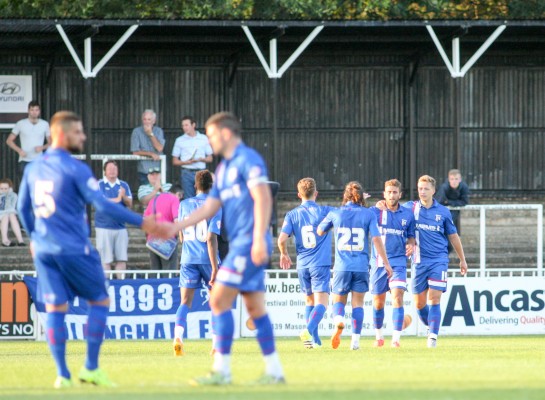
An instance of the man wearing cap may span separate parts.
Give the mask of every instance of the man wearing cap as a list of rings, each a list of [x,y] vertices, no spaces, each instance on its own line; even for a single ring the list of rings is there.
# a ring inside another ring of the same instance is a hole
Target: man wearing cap
[[[172,152],[172,165],[181,167],[180,176],[180,182],[186,199],[196,196],[195,187],[195,177],[197,172],[206,168],[206,163],[210,163],[213,161],[212,152],[207,136],[196,131],[196,123],[192,116],[184,116],[181,121],[182,129],[185,133],[176,139]]]
[[[131,135],[130,151],[135,155],[151,157],[147,160],[138,161],[137,171],[140,185],[145,185],[147,181],[146,178],[146,173],[151,168],[160,166],[160,156],[163,155],[163,151],[165,144],[165,139],[163,130],[159,127],[155,126],[156,120],[156,113],[149,108],[142,113],[142,126],[135,127]]]
[[[165,193],[169,192],[172,186],[170,183],[161,183],[161,171],[160,167],[153,167],[148,169],[147,178],[149,183],[141,185],[138,190],[138,199],[144,209],[152,199],[157,195],[161,193]]]

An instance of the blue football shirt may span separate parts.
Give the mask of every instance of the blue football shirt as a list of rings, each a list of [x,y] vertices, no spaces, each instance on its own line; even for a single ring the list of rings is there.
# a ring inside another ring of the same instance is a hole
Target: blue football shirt
[[[129,185],[124,181],[117,179],[113,185],[105,178],[98,182],[100,190],[107,199],[113,199],[118,197],[121,188],[125,189],[126,196],[132,199],[132,194]],[[100,228],[117,230],[125,228],[125,224],[109,217],[106,213],[97,210],[95,213],[95,227]],[[118,203],[121,207],[126,207],[122,201]]]
[[[451,214],[449,209],[434,200],[432,206],[428,209],[424,207],[420,201],[409,201],[402,206],[413,211],[415,222],[415,232],[416,248],[412,258],[415,264],[421,264],[441,262],[445,263],[449,263],[448,252],[448,235],[457,233]]]
[[[207,239],[209,233],[213,233],[219,236],[221,228],[222,210],[220,209],[217,214],[208,220],[204,220],[193,226],[190,226],[183,230],[183,239],[181,260],[181,264],[211,264],[208,252]],[[180,204],[178,218],[181,221],[194,211],[202,206],[209,195],[202,193],[194,197],[184,200]]]
[[[290,211],[286,214],[281,231],[287,235],[295,237],[295,241],[297,257],[297,269],[303,269],[311,267],[331,266],[331,236],[329,232],[323,236],[318,236],[316,231],[319,224],[333,208],[328,206],[321,206],[313,201],[304,201],[301,205]]]
[[[251,188],[268,182],[267,170],[264,160],[256,151],[241,143],[235,150],[232,158],[222,160],[216,170],[216,181],[208,196],[220,200],[223,205],[224,222],[229,239],[230,251],[239,248],[244,248],[252,244],[254,224],[254,201],[250,193]],[[266,238],[268,246],[272,247],[271,233],[267,231]]]
[[[20,187],[18,209],[23,224],[34,244],[34,248],[37,253],[50,254],[89,254],[92,247],[89,238],[89,230],[85,207],[86,203],[93,204],[96,209],[119,221],[141,226],[143,220],[141,216],[107,200],[100,191],[97,180],[93,176],[91,170],[85,163],[75,159],[66,150],[55,148],[50,148],[25,168],[25,172]]]
[[[412,211],[399,205],[397,211],[385,210],[381,210],[375,207],[369,208],[376,216],[379,229],[389,262],[392,267],[406,267],[407,259],[405,255],[407,238],[415,238],[415,223]],[[377,253],[375,246],[372,246],[371,266],[382,266],[383,262]]]
[[[338,271],[369,272],[369,239],[380,236],[375,215],[374,213],[365,207],[349,202],[344,206],[330,212],[324,220],[320,223],[319,227],[322,231],[326,232],[334,227],[335,247],[335,261],[334,270]]]

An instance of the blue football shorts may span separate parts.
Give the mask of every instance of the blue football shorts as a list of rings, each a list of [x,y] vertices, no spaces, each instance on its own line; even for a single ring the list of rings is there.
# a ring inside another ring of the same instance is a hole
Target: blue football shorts
[[[301,292],[305,293],[308,296],[312,294],[321,292],[329,294],[330,290],[330,285],[331,277],[330,266],[321,266],[317,267],[312,267],[300,269],[297,270],[300,284],[301,288]]]
[[[107,285],[99,254],[93,247],[89,254],[54,255],[50,254],[37,253],[35,257],[35,263],[38,276],[38,297],[47,304],[58,305],[64,304],[71,300],[77,296],[89,301],[101,301],[108,298]]]
[[[442,262],[437,263],[413,264],[412,285],[413,293],[417,294],[421,293],[429,288],[444,292],[447,290],[447,277],[448,263]]]
[[[211,264],[181,264],[180,270],[179,287],[193,289],[197,289],[202,287],[203,280],[205,284],[210,289],[209,282],[211,278],[212,268]]]
[[[251,243],[246,245],[230,248],[227,256],[221,265],[217,274],[216,281],[224,285],[232,287],[242,292],[265,292],[265,287],[264,281],[265,279],[265,270],[268,266],[268,264],[258,266],[254,265],[251,259]],[[269,254],[271,254],[271,247],[269,243]]]
[[[369,272],[339,271],[334,271],[332,283],[332,293],[340,295],[346,295],[352,291],[360,293],[368,292],[369,288]]]
[[[377,268],[373,268],[371,272],[371,281],[370,285],[372,294],[382,294],[387,292],[395,288],[407,290],[406,276],[407,278],[406,266],[392,266],[393,273],[390,279],[387,278],[386,270],[382,267]]]

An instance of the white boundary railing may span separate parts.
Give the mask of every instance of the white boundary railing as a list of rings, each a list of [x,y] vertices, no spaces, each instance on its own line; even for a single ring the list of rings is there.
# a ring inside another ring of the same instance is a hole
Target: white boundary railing
[[[520,204],[516,205],[502,204],[500,205],[470,205],[463,207],[449,207],[449,209],[462,211],[467,210],[478,210],[480,214],[480,235],[479,233],[480,241],[480,277],[491,276],[490,272],[495,271],[486,268],[486,210],[537,210],[537,238],[536,243],[537,251],[537,270],[531,269],[524,269],[524,271],[535,271],[537,276],[543,276],[543,205],[539,204]],[[521,269],[515,269],[511,272],[521,272]],[[507,272],[503,270],[498,270],[495,272]],[[505,276],[503,275],[492,275],[495,276]],[[511,276],[515,275],[507,275]]]
[[[127,154],[91,154],[91,160],[101,160],[104,165],[108,160],[131,161],[153,161],[150,157]],[[160,155],[161,167],[161,183],[167,183],[166,176],[166,155]],[[73,157],[82,160],[86,160],[86,154],[81,154],[79,155],[73,155]]]

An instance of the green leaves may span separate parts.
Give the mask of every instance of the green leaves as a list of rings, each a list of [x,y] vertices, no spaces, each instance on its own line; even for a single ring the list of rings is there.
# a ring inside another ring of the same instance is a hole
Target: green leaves
[[[276,20],[350,20],[435,19],[545,19],[545,0],[464,0],[458,1],[436,0],[167,0],[0,0],[0,18],[52,18],[143,19],[222,19],[240,20],[251,19]]]

